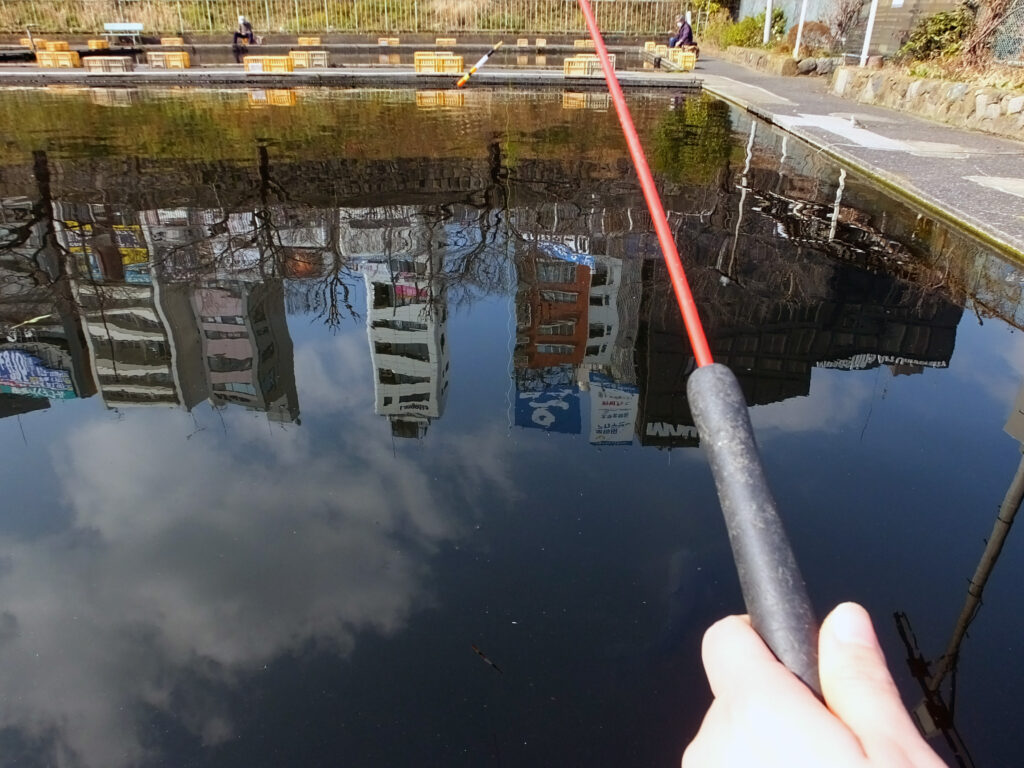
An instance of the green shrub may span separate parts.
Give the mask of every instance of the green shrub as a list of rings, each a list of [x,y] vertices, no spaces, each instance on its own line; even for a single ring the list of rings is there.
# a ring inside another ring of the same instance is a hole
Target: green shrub
[[[973,29],[975,19],[973,11],[966,2],[952,10],[941,12],[926,17],[919,22],[896,54],[896,59],[904,61],[915,60],[926,60],[953,56],[959,52]]]
[[[725,30],[723,41],[724,46],[758,47],[762,45],[765,13],[763,12],[757,16],[747,17]],[[785,14],[780,8],[773,9],[770,39],[777,38],[784,34],[786,29]]]

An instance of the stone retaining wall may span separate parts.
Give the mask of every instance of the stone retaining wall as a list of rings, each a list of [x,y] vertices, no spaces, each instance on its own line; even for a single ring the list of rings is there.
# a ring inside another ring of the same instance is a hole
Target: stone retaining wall
[[[1024,141],[1024,93],[943,80],[912,77],[902,72],[893,70],[871,70],[843,66],[834,72],[830,90],[836,95],[861,102],[895,109],[962,128],[1003,135]]]
[[[842,58],[823,57],[819,58],[809,57],[796,62],[789,54],[775,53],[761,49],[730,46],[726,50],[715,49],[714,54],[724,59],[759,71],[782,76],[793,76],[803,74],[831,74],[842,62]]]

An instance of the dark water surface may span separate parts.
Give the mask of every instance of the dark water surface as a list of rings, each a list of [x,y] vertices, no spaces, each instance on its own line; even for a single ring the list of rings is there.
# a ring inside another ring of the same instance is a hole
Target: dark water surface
[[[683,392],[692,359],[614,116],[601,95],[505,93],[82,91],[0,92],[0,350],[3,513],[0,517],[0,763],[13,766],[674,766],[710,700],[699,662],[699,640],[709,622],[743,609],[716,497]],[[892,614],[904,612],[933,674],[950,640],[1003,499],[1021,464],[1024,270],[719,101],[660,96],[631,102],[717,356],[741,378],[772,484],[818,611],[852,598],[871,609],[908,707],[922,699]],[[1011,531],[957,658],[954,724],[977,766],[1017,766],[1023,616],[1014,590],[1024,577],[1021,539]],[[952,673],[939,689],[950,703]]]

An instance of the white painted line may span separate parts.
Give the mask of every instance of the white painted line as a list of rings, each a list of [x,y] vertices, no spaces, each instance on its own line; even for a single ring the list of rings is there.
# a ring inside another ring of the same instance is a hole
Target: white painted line
[[[1024,178],[981,176],[965,176],[964,178],[985,187],[1024,198]]]

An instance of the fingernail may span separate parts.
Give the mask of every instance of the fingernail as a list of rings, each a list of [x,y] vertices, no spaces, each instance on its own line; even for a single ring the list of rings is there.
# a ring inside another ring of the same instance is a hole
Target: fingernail
[[[848,602],[841,604],[835,608],[829,618],[829,624],[832,631],[838,640],[845,643],[852,643],[878,649],[878,643],[870,617],[864,608],[855,603]]]

